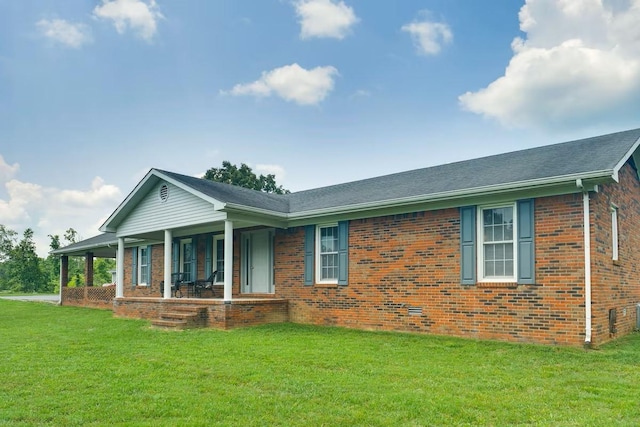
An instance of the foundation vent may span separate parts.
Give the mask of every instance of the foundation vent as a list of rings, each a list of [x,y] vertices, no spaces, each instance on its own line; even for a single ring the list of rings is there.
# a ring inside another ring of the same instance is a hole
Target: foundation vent
[[[616,327],[617,317],[617,309],[613,308],[609,310],[609,333],[614,335],[617,331]]]
[[[417,316],[422,315],[422,307],[408,307],[408,314]]]

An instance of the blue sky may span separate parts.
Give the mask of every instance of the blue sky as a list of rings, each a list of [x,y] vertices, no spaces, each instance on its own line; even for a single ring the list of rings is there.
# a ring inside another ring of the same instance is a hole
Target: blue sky
[[[71,226],[85,238],[97,234],[100,225],[152,166],[195,176],[226,161],[249,164],[258,173],[275,173],[278,183],[294,191],[622,130],[640,126],[640,0],[502,0],[494,3],[471,0],[376,1],[366,0],[64,0],[0,0],[0,223],[19,232],[33,227],[41,256],[47,252],[47,234],[61,234]]]

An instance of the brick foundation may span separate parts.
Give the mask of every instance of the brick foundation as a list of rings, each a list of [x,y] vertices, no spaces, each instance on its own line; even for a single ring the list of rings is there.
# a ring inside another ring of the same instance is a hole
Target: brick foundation
[[[136,318],[142,318],[151,320],[159,318],[162,313],[176,307],[206,307],[206,315],[205,326],[220,329],[229,329],[246,326],[251,326],[268,323],[280,323],[289,321],[288,310],[288,304],[286,300],[272,298],[264,299],[255,299],[235,300],[230,303],[226,303],[221,300],[184,298],[167,300],[159,298],[126,297],[114,299],[113,304],[114,314],[119,317]]]

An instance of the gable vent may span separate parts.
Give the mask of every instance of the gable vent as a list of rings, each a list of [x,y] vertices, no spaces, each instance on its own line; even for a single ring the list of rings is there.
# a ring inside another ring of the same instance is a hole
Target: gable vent
[[[422,307],[408,307],[408,314],[411,315],[422,315]]]
[[[167,185],[165,184],[164,184],[160,187],[159,192],[159,196],[161,201],[164,202],[168,199],[169,193],[169,189]]]

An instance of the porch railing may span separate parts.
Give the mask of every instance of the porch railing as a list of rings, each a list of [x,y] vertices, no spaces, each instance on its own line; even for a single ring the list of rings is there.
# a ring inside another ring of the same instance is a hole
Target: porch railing
[[[103,308],[112,308],[113,300],[115,297],[115,286],[95,287],[91,286],[89,287],[86,286],[82,287],[62,287],[61,305],[66,305],[90,307]]]

